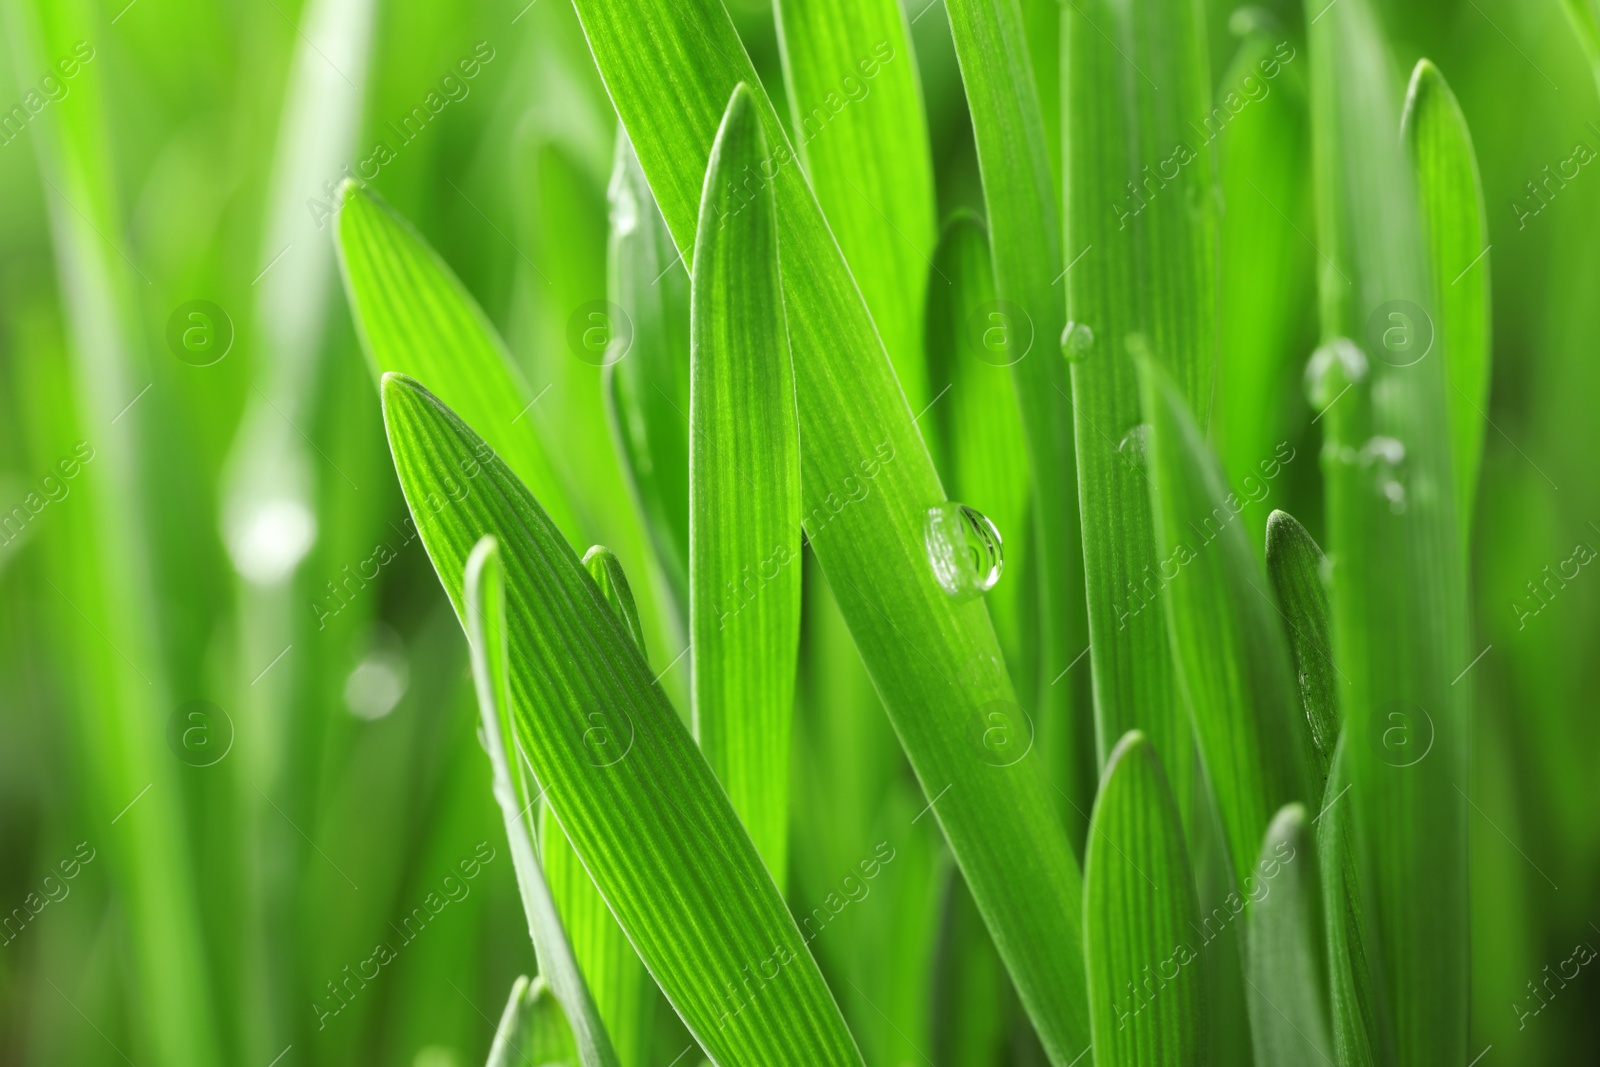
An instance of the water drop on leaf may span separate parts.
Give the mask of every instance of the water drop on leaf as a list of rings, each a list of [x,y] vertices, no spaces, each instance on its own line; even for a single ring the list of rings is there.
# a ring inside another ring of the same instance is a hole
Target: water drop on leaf
[[[1087,358],[1094,344],[1094,335],[1092,329],[1086,324],[1069,321],[1062,335],[1062,348],[1065,358],[1070,362],[1080,362]]]
[[[1118,446],[1118,451],[1122,458],[1131,468],[1141,470],[1147,466],[1148,439],[1150,431],[1149,424],[1139,423],[1129,430]]]
[[[925,542],[929,561],[936,579],[947,594],[958,600],[970,600],[992,589],[999,580],[1003,567],[1002,539],[994,524],[978,510],[955,502],[946,502],[928,510],[925,534]]]

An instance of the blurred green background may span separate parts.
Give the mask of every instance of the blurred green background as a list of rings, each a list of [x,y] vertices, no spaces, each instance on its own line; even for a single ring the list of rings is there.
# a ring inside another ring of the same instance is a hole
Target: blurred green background
[[[438,1067],[482,1063],[512,978],[535,967],[476,729],[464,640],[420,546],[410,534],[331,246],[333,190],[348,175],[367,181],[418,227],[483,304],[541,397],[530,410],[594,540],[615,549],[640,593],[651,660],[682,707],[684,629],[630,497],[601,398],[600,371],[568,351],[568,320],[584,302],[606,298],[607,203],[616,121],[570,7],[557,0],[133,0],[0,0],[0,765],[0,1064],[388,1064]],[[1600,980],[1586,968],[1552,997],[1531,992],[1582,943],[1600,944],[1600,570],[1587,565],[1600,539],[1600,95],[1560,0],[1395,0],[1385,14],[1402,73],[1422,54],[1441,66],[1467,113],[1483,173],[1494,278],[1494,378],[1486,460],[1473,528],[1476,648],[1473,771],[1473,1050],[1484,1065],[1600,1063]],[[813,946],[871,1065],[1042,1062],[974,910],[959,884],[820,576],[810,568],[797,718],[789,900],[797,914],[848,896]],[[1302,306],[1262,308],[1226,293],[1223,313],[1262,322],[1283,368],[1281,396],[1230,399],[1280,410],[1284,436],[1308,458],[1319,444],[1297,381],[1314,336],[1308,174],[1279,175],[1289,212],[1249,219],[1305,284]],[[941,2],[907,0],[936,163],[940,214],[983,205],[963,96]],[[764,83],[786,115],[772,10],[753,0],[728,0]],[[424,930],[369,982],[345,977],[402,918],[429,900],[442,901]],[[1320,534],[1316,463],[1290,463],[1274,496]],[[1229,4],[1212,1],[1212,73],[1219,84],[1237,48]],[[650,1064],[688,1062],[689,1039],[663,1002]],[[883,846],[895,855],[871,885],[842,885],[844,875]],[[1265,15],[1301,50],[1304,16],[1283,2]],[[1049,40],[1053,0],[1022,0],[1027,19]],[[442,890],[444,876],[491,850],[478,876]],[[1218,440],[1226,454],[1266,454],[1255,443]]]

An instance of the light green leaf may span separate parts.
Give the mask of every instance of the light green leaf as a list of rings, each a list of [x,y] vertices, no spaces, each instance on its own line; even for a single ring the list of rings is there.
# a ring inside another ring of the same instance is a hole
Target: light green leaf
[[[779,273],[777,223],[770,187],[760,186],[748,199],[736,180],[767,157],[759,116],[749,87],[735,88],[714,145],[707,171],[692,273],[690,509],[690,565],[693,719],[697,740],[779,885],[785,885],[789,752],[800,621],[800,458],[794,385]]]
[[[1598,86],[1600,83],[1600,0],[1563,0],[1563,4],[1584,52],[1594,71]]]
[[[1419,333],[1398,326],[1437,321],[1411,166],[1399,134],[1400,100],[1391,62],[1368,0],[1341,0],[1311,24],[1313,124],[1322,274],[1322,347],[1307,372],[1312,405],[1322,411],[1333,621],[1358,864],[1370,879],[1373,928],[1381,941],[1400,1063],[1422,1067],[1458,1065],[1467,1059],[1469,944],[1467,885],[1468,698],[1471,680],[1456,685],[1473,657],[1467,646],[1465,579],[1452,473],[1446,362],[1439,340],[1426,352]]]
[[[1034,550],[1030,563],[1039,597],[1036,677],[1030,681],[1042,730],[1051,743],[1045,750],[1052,778],[1063,778],[1073,794],[1069,806],[1087,807],[1093,788],[1077,772],[1091,762],[1076,741],[1088,735],[1074,721],[1089,714],[1089,671],[1063,676],[1088,643],[1079,500],[1071,474],[1077,469],[1068,371],[1057,355],[1066,314],[1060,207],[1022,13],[1016,0],[951,0],[946,5],[971,115],[984,196],[998,301],[956,325],[962,332],[990,337],[985,328],[999,321],[1008,333],[1000,353],[985,349],[992,362],[1011,366],[1021,410],[1031,476]]]
[[[1491,279],[1487,221],[1477,161],[1466,120],[1444,77],[1432,63],[1422,58],[1414,70],[1406,99],[1402,128],[1416,173],[1427,258],[1438,303],[1433,325],[1445,356],[1452,478],[1456,493],[1456,511],[1465,549],[1469,537],[1484,440],[1491,366]]]
[[[930,399],[922,347],[924,302],[936,237],[934,177],[918,70],[902,8],[896,0],[773,0],[797,152],[823,212],[867,304],[909,404],[920,412]]]
[[[498,541],[488,533],[473,547],[464,571],[462,616],[470,648],[473,678],[478,697],[484,744],[491,763],[494,795],[500,807],[526,918],[543,978],[548,981],[570,1024],[582,1067],[617,1067],[619,1061],[567,938],[536,853],[531,832],[532,808],[540,796],[529,787],[522,758],[513,759],[508,742],[514,738],[505,579]]]
[[[952,598],[935,579],[926,548],[928,512],[945,497],[859,291],[829,231],[768,99],[753,89],[772,154],[760,174],[772,183],[781,235],[784,299],[794,364],[802,446],[802,490],[807,534],[914,769],[1052,1060],[1068,1064],[1088,1043],[1079,941],[1080,880],[1070,846],[1054,813],[1036,759],[1009,764],[982,742],[999,714],[1019,749],[1032,731],[1018,706],[982,602]],[[724,7],[715,0],[682,0],[666,6],[642,0],[576,0],[590,46],[679,248],[691,252],[706,161],[727,100],[738,83],[760,84]]]
[[[1253,895],[1248,917],[1248,944],[1251,1023],[1256,1062],[1260,1064],[1324,1064],[1333,1067],[1333,1045],[1329,1032],[1320,887],[1305,806],[1297,803],[1284,806],[1276,815],[1263,838],[1255,874],[1261,895]]]
[[[535,398],[493,326],[451,270],[418,233],[373,192],[348,181],[341,191],[343,206],[338,216],[335,242],[357,332],[376,376],[395,371],[430,382],[445,402],[471,422],[537,496],[569,540],[583,544],[584,527],[571,507],[527,410]]]
[[[569,1027],[543,976],[531,980],[520,975],[514,982],[491,1045],[486,1067],[566,1067],[577,1064],[577,1056]]]
[[[1301,714],[1280,615],[1240,518],[1244,503],[1228,489],[1226,479],[1173,381],[1153,361],[1139,359],[1144,414],[1149,427],[1146,444],[1152,509],[1160,563],[1156,583],[1165,605],[1180,690],[1189,709],[1204,768],[1218,805],[1237,884],[1248,878],[1272,814],[1287,803],[1313,797],[1309,731]]]
[[[1326,783],[1341,730],[1335,663],[1332,650],[1330,608],[1323,576],[1324,554],[1309,533],[1292,515],[1276,510],[1269,517],[1266,533],[1266,563],[1274,594],[1281,609],[1297,680],[1301,707],[1307,721],[1317,765],[1317,783]]]
[[[625,314],[631,344],[625,356],[603,368],[605,401],[623,464],[663,572],[676,597],[680,617],[688,611],[689,279],[626,136],[618,131],[615,165],[607,193],[612,207],[607,271],[610,298]]]
[[[595,544],[585,554],[582,563],[607,603],[624,625],[631,640],[642,656],[648,658],[639,613],[628,580],[620,562],[609,548]]]
[[[1204,965],[1190,941],[1200,927],[1194,879],[1184,841],[1184,830],[1159,757],[1152,743],[1140,731],[1131,731],[1112,749],[1092,814],[1086,848],[1084,924],[1096,1067],[1186,1067],[1199,1062],[1206,1040]]]
[[[789,912],[721,788],[625,630],[548,516],[487,444],[415,380],[389,373],[381,383],[385,418],[399,479],[429,555],[459,616],[467,618],[460,578],[470,549],[485,533],[498,537],[506,572],[511,707],[517,739],[561,827],[647,967],[701,1046],[720,1064],[859,1064],[859,1054]]]
[[[1209,111],[1209,78],[1199,7],[1188,0],[1127,4],[1116,0],[1081,0],[1064,9],[1067,249],[1086,258],[1068,274],[1068,313],[1082,331],[1066,348],[1071,364],[1098,743],[1102,759],[1126,730],[1141,727],[1161,753],[1187,827],[1192,790],[1190,726],[1177,692],[1160,598],[1143,608],[1160,566],[1141,456],[1139,391],[1129,344],[1148,349],[1168,369],[1198,423],[1205,427],[1215,359],[1217,242],[1216,198],[1210,148],[1195,137]]]

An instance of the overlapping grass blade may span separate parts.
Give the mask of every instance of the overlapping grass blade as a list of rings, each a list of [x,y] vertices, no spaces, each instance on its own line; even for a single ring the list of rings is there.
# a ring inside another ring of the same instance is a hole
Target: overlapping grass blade
[[[1400,101],[1390,60],[1368,0],[1342,0],[1311,24],[1314,154],[1318,202],[1323,346],[1308,372],[1312,404],[1325,412],[1323,466],[1326,486],[1335,653],[1339,666],[1357,857],[1370,876],[1373,929],[1380,937],[1400,1062],[1424,1067],[1466,1060],[1468,967],[1467,880],[1468,696],[1465,586],[1451,457],[1444,337],[1424,351],[1419,327],[1436,317],[1412,171],[1399,133]]]
[[[1139,393],[1128,342],[1136,336],[1164,364],[1200,425],[1206,425],[1215,351],[1217,227],[1211,153],[1195,136],[1209,112],[1209,78],[1199,10],[1190,0],[1163,0],[1131,5],[1109,0],[1076,0],[1064,13],[1066,247],[1085,260],[1067,275],[1068,313],[1084,332],[1066,346],[1071,368],[1098,744],[1102,759],[1127,729],[1143,728],[1159,752],[1189,826],[1192,748],[1171,665],[1163,604],[1150,597],[1159,565],[1141,453]]]
[[[497,1027],[485,1067],[565,1067],[576,1062],[576,1052],[570,1030],[543,976],[531,980],[520,975],[515,981]]]
[[[486,534],[472,549],[463,575],[462,614],[471,653],[472,673],[479,701],[483,741],[491,762],[494,796],[500,807],[529,930],[538,957],[540,973],[564,1008],[583,1067],[618,1067],[618,1059],[567,937],[532,842],[532,808],[540,796],[530,788],[522,759],[513,759],[514,736],[504,568],[495,536]]]
[[[912,410],[921,411],[931,397],[923,353],[923,306],[936,239],[934,177],[919,77],[904,12],[897,0],[774,0],[795,148],[823,212],[867,304]]]
[[[1180,691],[1189,710],[1204,767],[1220,813],[1237,884],[1248,878],[1272,814],[1285,804],[1313,798],[1310,734],[1299,708],[1282,620],[1240,518],[1243,503],[1232,491],[1176,385],[1156,363],[1141,357],[1138,362],[1144,415],[1149,429],[1146,445],[1156,543],[1161,563],[1158,578],[1170,633]]]
[[[461,412],[532,490],[569,540],[582,544],[585,528],[572,508],[527,409],[535,398],[492,325],[460,281],[415,229],[371,191],[347,182],[337,223],[336,246],[358,334],[376,375],[397,371],[429,382],[448,405]]]
[[[1329,1029],[1322,908],[1317,862],[1305,806],[1297,803],[1284,806],[1275,816],[1263,839],[1254,877],[1260,889],[1248,913],[1248,944],[1251,1026],[1257,1064],[1334,1064],[1334,1049]]]
[[[782,243],[782,273],[799,408],[806,532],[911,762],[1053,1062],[1068,1063],[1088,1044],[1080,954],[1080,880],[1070,846],[1054,814],[1036,760],[997,768],[982,739],[996,712],[1011,721],[1017,738],[1025,727],[983,604],[951,598],[935,580],[924,541],[928,510],[944,496],[867,310],[764,93],[754,92],[772,152],[759,177],[773,184]],[[588,41],[679,248],[691,252],[704,168],[726,102],[737,83],[760,84],[727,13],[715,0],[689,0],[664,6],[640,0],[576,0]],[[657,89],[666,82],[676,91],[664,99]]]
[[[459,616],[467,619],[461,580],[470,550],[485,533],[498,537],[506,572],[511,708],[516,737],[563,831],[650,971],[699,1043],[716,1062],[726,1064],[860,1063],[859,1054],[789,912],[721,788],[613,611],[543,510],[482,438],[412,379],[390,373],[381,382],[385,419],[399,477],[428,553]]]
[[[1444,76],[1425,58],[1416,64],[1407,94],[1402,129],[1416,173],[1427,258],[1438,303],[1433,327],[1444,348],[1451,466],[1456,494],[1456,511],[1465,546],[1469,537],[1486,427],[1491,357],[1491,278],[1487,220],[1476,156],[1465,118]]]
[[[1091,818],[1085,858],[1085,953],[1089,984],[1096,1067],[1181,1067],[1200,1062],[1206,1038],[1204,969],[1190,942],[1198,928],[1198,902],[1182,824],[1156,748],[1140,731],[1130,731],[1112,751]]]
[[[768,157],[753,93],[741,84],[730,99],[708,163],[693,262],[691,295],[690,604],[693,716],[696,738],[778,884],[785,885],[790,737],[800,624],[800,455],[794,385],[780,279],[778,228],[771,190],[763,184],[747,199],[736,181]]]
[[[1073,805],[1087,807],[1094,789],[1083,776],[1090,762],[1078,739],[1088,737],[1075,720],[1089,713],[1089,672],[1064,673],[1088,642],[1079,500],[1073,476],[1077,468],[1068,373],[1058,354],[1066,312],[1060,207],[1022,13],[1015,0],[952,0],[946,5],[971,115],[984,192],[997,301],[956,326],[971,336],[997,324],[1009,333],[1000,352],[986,353],[993,362],[1011,365],[1027,441],[1033,516],[1031,564],[1039,599],[1036,678],[1028,680],[1048,746],[1051,777],[1065,780]]]
[[[661,567],[675,595],[680,617],[686,616],[688,602],[689,272],[677,262],[678,254],[625,134],[618,134],[615,165],[607,193],[612,211],[607,270],[610,299],[626,316],[631,344],[625,356],[603,368],[605,397],[619,451]]]
[[[1292,515],[1276,510],[1269,517],[1266,534],[1266,569],[1282,615],[1296,675],[1301,707],[1307,721],[1316,761],[1318,788],[1327,781],[1341,729],[1335,662],[1332,649],[1330,608],[1323,576],[1324,554],[1309,533]]]

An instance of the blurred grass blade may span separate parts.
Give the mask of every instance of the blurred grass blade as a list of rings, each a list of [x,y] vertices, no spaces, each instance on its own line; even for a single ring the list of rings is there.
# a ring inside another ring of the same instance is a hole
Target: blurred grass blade
[[[1152,743],[1140,731],[1130,731],[1111,752],[1091,818],[1086,848],[1084,912],[1086,965],[1088,972],[1096,1067],[1186,1067],[1201,1061],[1206,1039],[1204,969],[1190,942],[1200,925],[1194,878],[1184,840],[1184,830],[1159,757]]]
[[[689,0],[665,6],[641,0],[576,0],[598,66],[680,249],[691,252],[706,161],[727,100],[739,81],[751,85],[772,151],[760,174],[773,184],[782,243],[782,274],[799,409],[806,532],[905,750],[1053,1062],[1068,1063],[1089,1043],[1080,952],[1080,879],[1070,846],[1052,808],[1037,760],[1012,760],[983,745],[998,715],[1020,747],[1029,724],[1018,707],[990,621],[980,601],[956,599],[940,586],[927,556],[928,509],[943,498],[935,472],[858,289],[832,237],[724,7],[713,0]],[[668,104],[658,92],[662,83],[677,87]]]
[[[1586,57],[1590,62],[1598,86],[1600,86],[1600,0],[1563,0],[1563,6],[1566,10]]]
[[[654,986],[637,954],[546,804],[540,807],[539,837],[544,874],[578,964],[623,1067],[640,1067],[647,1062],[654,1016]],[[639,614],[627,577],[614,553],[598,544],[585,553],[582,562],[607,605],[619,619],[642,657],[648,660]]]
[[[1131,5],[1115,0],[1081,0],[1064,11],[1067,247],[1086,259],[1067,276],[1069,313],[1079,332],[1065,346],[1071,365],[1098,744],[1101,756],[1130,728],[1142,728],[1160,753],[1187,827],[1192,789],[1190,726],[1178,696],[1169,654],[1165,610],[1158,597],[1141,606],[1158,568],[1147,482],[1142,468],[1139,391],[1128,343],[1136,337],[1162,361],[1199,424],[1205,427],[1215,359],[1217,240],[1216,201],[1209,145],[1194,143],[1209,111],[1209,78],[1199,8],[1189,0],[1159,0]]]
[[[942,398],[925,412],[919,424],[941,464],[941,476],[952,497],[983,511],[1003,534],[1007,567],[1021,570],[1032,555],[1033,540],[1027,527],[1030,489],[1028,470],[1016,460],[1027,452],[1013,375],[1005,368],[986,361],[966,325],[979,320],[996,296],[987,233],[981,220],[969,211],[957,211],[946,224],[936,258],[937,274],[930,283],[927,334],[930,389]],[[1023,582],[1002,581],[986,597],[995,628],[1012,670],[1022,666],[1028,641],[1034,636]]]
[[[911,409],[921,412],[931,397],[922,347],[924,302],[936,237],[934,177],[917,64],[902,7],[896,0],[774,0],[783,67],[798,155],[824,215],[861,290]]]
[[[606,403],[626,471],[663,572],[675,596],[680,617],[686,616],[688,603],[689,279],[626,136],[618,131],[615,165],[608,191],[611,208],[608,272],[609,297],[627,317],[631,345],[625,356],[603,368]]]
[[[1089,715],[1089,671],[1063,675],[1088,643],[1082,549],[1069,377],[1059,353],[1066,313],[1060,208],[1021,9],[1015,0],[952,0],[946,5],[971,115],[986,208],[997,301],[956,326],[965,333],[992,337],[991,323],[1002,322],[1009,335],[998,352],[986,351],[986,359],[1011,367],[1026,435],[1033,513],[1031,564],[1039,597],[1036,675],[1023,690],[1034,689],[1041,728],[1047,740],[1048,774],[1068,786],[1071,807],[1089,807],[1094,785],[1083,776],[1091,762],[1078,741],[1089,733],[1076,727],[1076,718]]]
[[[1419,1067],[1458,1065],[1467,1059],[1469,940],[1467,897],[1468,680],[1458,685],[1473,656],[1467,647],[1465,581],[1450,459],[1447,360],[1436,337],[1431,352],[1421,347],[1434,303],[1415,199],[1416,184],[1399,132],[1400,100],[1388,53],[1368,0],[1341,0],[1311,24],[1314,142],[1322,273],[1322,347],[1313,358],[1307,381],[1313,406],[1322,412],[1335,649],[1359,864],[1370,876],[1373,927],[1381,942],[1400,1062]]]
[[[531,981],[524,975],[516,979],[496,1030],[485,1067],[577,1067],[577,1054],[569,1027],[542,974]]]
[[[1254,8],[1237,11],[1232,22],[1247,31],[1220,83],[1216,105],[1204,123],[1205,136],[1216,144],[1219,187],[1227,210],[1221,215],[1218,368],[1209,437],[1233,486],[1255,503],[1242,518],[1259,557],[1268,512],[1285,497],[1290,480],[1271,476],[1280,447],[1306,419],[1296,401],[1305,352],[1314,342],[1314,250],[1302,235],[1312,231],[1309,107],[1306,88],[1308,62],[1303,48],[1296,49],[1273,18]]]
[[[1276,510],[1269,517],[1266,536],[1266,563],[1274,594],[1282,612],[1297,679],[1300,704],[1308,724],[1318,772],[1316,780],[1319,790],[1327,782],[1341,727],[1335,665],[1332,651],[1330,610],[1323,578],[1324,554],[1309,533],[1292,515]]]
[[[539,798],[528,786],[521,759],[512,760],[506,739],[514,737],[504,570],[495,536],[486,534],[472,549],[463,575],[463,615],[482,720],[483,739],[491,762],[494,794],[501,810],[521,896],[541,973],[565,1011],[583,1067],[617,1067],[619,1062],[562,925],[536,853],[531,833],[532,808]]]
[[[747,200],[738,180],[768,157],[758,113],[749,87],[739,86],[731,96],[707,169],[691,282],[690,614],[694,730],[699,744],[779,885],[786,884],[789,753],[800,622],[800,461],[795,394],[780,280],[777,221],[770,188],[762,184]]]
[[[372,192],[348,182],[342,190],[342,208],[337,218],[336,245],[357,332],[375,373],[399,372],[417,377],[437,389],[441,398],[484,433],[484,438],[533,491],[570,542],[585,543],[585,527],[570,506],[528,410],[536,399],[490,322],[457,277],[414,228]]]
[[[1446,361],[1451,469],[1456,491],[1456,511],[1465,549],[1469,539],[1484,441],[1491,371],[1491,279],[1487,220],[1477,162],[1466,120],[1444,77],[1432,63],[1423,58],[1416,64],[1406,99],[1402,128],[1415,167],[1427,257],[1438,302],[1435,326]]]
[[[1282,621],[1240,518],[1241,501],[1234,495],[1176,385],[1153,360],[1138,359],[1144,414],[1150,431],[1145,442],[1157,547],[1161,561],[1159,583],[1167,615],[1180,690],[1189,709],[1204,768],[1219,808],[1237,885],[1248,879],[1272,814],[1287,803],[1313,798],[1310,734],[1299,708]]]
[[[1249,981],[1251,998],[1251,1027],[1257,1064],[1335,1064],[1329,1031],[1320,886],[1306,808],[1297,802],[1279,810],[1265,833],[1254,875],[1262,896],[1254,897],[1248,915]]]
[[[385,420],[399,478],[429,555],[459,616],[468,619],[460,577],[472,548],[485,533],[498,537],[506,572],[511,707],[518,741],[563,831],[650,971],[701,1046],[719,1064],[859,1064],[859,1054],[789,912],[721,788],[618,619],[538,503],[480,437],[414,380],[390,373],[382,381]]]
[[[1351,814],[1354,809],[1347,794],[1351,784],[1345,766],[1343,741],[1334,752],[1317,826],[1317,843],[1326,933],[1332,1037],[1339,1067],[1393,1067],[1397,1063],[1382,983],[1381,953],[1363,899],[1366,895],[1356,860]]]

